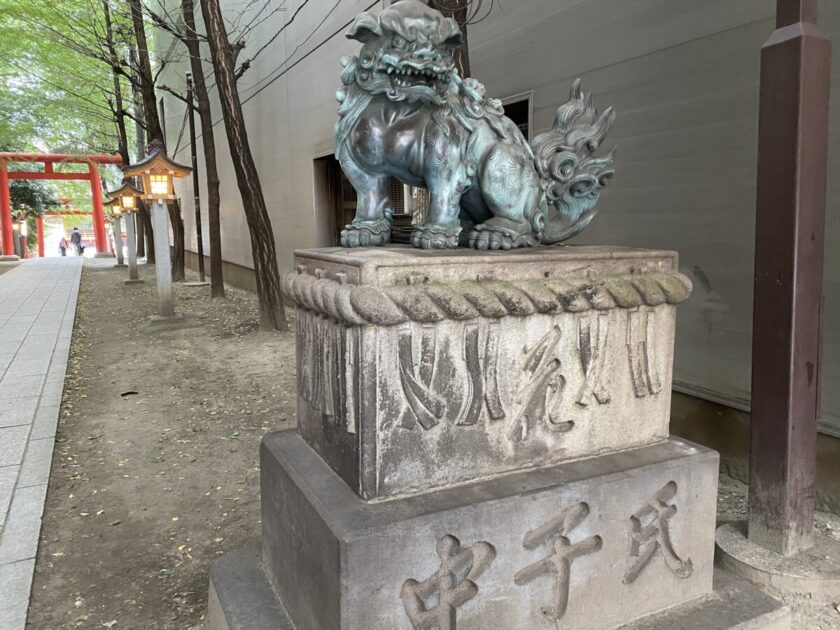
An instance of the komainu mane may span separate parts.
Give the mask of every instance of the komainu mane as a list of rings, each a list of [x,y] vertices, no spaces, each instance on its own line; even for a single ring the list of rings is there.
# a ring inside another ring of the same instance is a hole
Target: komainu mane
[[[412,245],[422,248],[454,248],[463,243],[478,249],[504,249],[562,242],[583,230],[593,218],[601,191],[613,174],[613,154],[600,158],[592,157],[616,118],[611,107],[599,115],[589,95],[582,93],[578,80],[573,84],[570,100],[559,108],[551,130],[536,137],[531,145],[504,112],[499,100],[487,97],[484,85],[473,78],[460,78],[452,53],[463,41],[456,22],[418,0],[396,0],[377,16],[365,12],[358,15],[347,36],[364,43],[358,55],[343,58],[342,88],[338,93],[340,118],[335,129],[336,156],[359,197],[355,220],[341,231],[341,245],[351,247],[386,244],[389,240],[393,211],[388,188],[391,177],[429,190],[430,201],[425,220],[412,234]]]

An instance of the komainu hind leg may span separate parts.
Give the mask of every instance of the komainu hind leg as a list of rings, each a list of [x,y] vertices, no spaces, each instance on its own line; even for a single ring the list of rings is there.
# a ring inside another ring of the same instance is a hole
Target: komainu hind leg
[[[488,250],[511,249],[521,247],[533,247],[539,244],[537,238],[533,235],[530,224],[523,222],[517,222],[501,217],[495,217],[473,227],[468,236],[468,242],[470,247],[481,250]]]
[[[473,227],[467,238],[470,247],[481,250],[494,250],[536,246],[540,243],[536,228],[539,224],[540,187],[533,161],[519,146],[508,143],[499,143],[489,154],[482,168],[481,177],[481,196],[493,217]]]

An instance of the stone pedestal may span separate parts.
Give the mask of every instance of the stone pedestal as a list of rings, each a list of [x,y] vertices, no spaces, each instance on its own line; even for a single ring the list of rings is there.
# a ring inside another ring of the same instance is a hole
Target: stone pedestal
[[[2,254],[0,257],[0,264],[9,265],[14,265],[20,262],[21,259],[20,256],[13,254]]]
[[[115,253],[117,261],[114,267],[125,267],[122,242],[122,218],[118,216],[114,216],[113,221],[113,230],[115,246]],[[127,218],[126,222],[131,219],[126,214]]]
[[[284,293],[297,303],[298,430],[266,435],[261,454],[263,544],[260,563],[269,594],[262,612],[283,609],[277,624],[232,625],[239,616],[225,571],[214,573],[210,628],[293,627],[315,630],[609,629],[657,614],[663,628],[674,622],[663,610],[708,611],[698,604],[712,595],[718,454],[668,436],[676,304],[690,296],[691,283],[678,272],[675,253],[603,247],[565,247],[510,252],[426,251],[404,248],[307,250],[296,252],[296,271],[284,277]],[[746,613],[732,617],[739,623],[758,619]]]
[[[136,212],[126,213],[126,228],[128,256],[128,264],[129,278],[123,282],[128,285],[133,284],[141,284],[145,282],[139,278],[137,265],[136,244]]]
[[[155,273],[158,296],[158,311],[157,316],[153,317],[153,321],[167,320],[175,318],[173,291],[172,270],[169,240],[169,226],[166,201],[154,200],[151,204],[151,214],[155,247]]]
[[[293,430],[268,435],[262,446],[261,465],[263,508],[263,567],[295,625],[304,628],[396,628],[457,627],[431,624],[422,620],[456,618],[458,630],[562,628],[592,630],[607,628],[706,595],[712,587],[718,454],[674,440],[630,451],[499,476],[492,479],[393,501],[364,503],[330,471]],[[435,599],[448,592],[452,603],[435,608]]]

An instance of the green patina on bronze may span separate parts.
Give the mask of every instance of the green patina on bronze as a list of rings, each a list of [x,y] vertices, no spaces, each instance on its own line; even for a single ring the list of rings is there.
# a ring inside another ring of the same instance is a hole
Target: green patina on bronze
[[[418,0],[397,0],[377,16],[361,12],[346,36],[364,44],[358,55],[343,58],[342,87],[336,95],[341,104],[335,134],[337,159],[358,194],[357,217],[342,231],[341,244],[346,247],[388,244],[393,211],[388,192],[391,178],[430,190],[428,214],[412,235],[412,245],[422,248],[453,248],[463,244],[479,249],[502,249],[558,243],[578,234],[593,220],[601,191],[613,174],[613,155],[592,157],[615,121],[612,107],[600,114],[588,94],[583,93],[577,80],[572,87],[570,100],[559,108],[552,128],[529,144],[515,124],[505,116],[500,100],[487,97],[484,85],[474,78],[460,78],[451,52],[461,44],[461,33],[456,22]]]

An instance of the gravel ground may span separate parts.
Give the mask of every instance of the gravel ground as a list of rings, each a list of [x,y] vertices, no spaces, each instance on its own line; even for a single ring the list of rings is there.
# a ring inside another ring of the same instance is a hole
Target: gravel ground
[[[145,317],[156,309],[153,268],[140,267],[146,286],[124,287],[125,269],[115,270],[111,260],[86,261],[42,532],[28,626],[40,630],[86,628],[199,630],[205,615],[209,565],[222,553],[258,542],[260,531],[258,445],[266,431],[294,426],[294,341],[291,333],[260,332],[254,295],[230,288],[225,300],[210,300],[208,289],[175,286],[177,310],[188,318],[184,329],[148,332]],[[840,629],[840,613],[835,606],[817,605],[802,598],[786,599],[794,614],[794,630]],[[746,485],[722,476],[718,506],[719,522],[746,519]],[[822,532],[840,539],[840,518],[820,512],[817,525]]]

